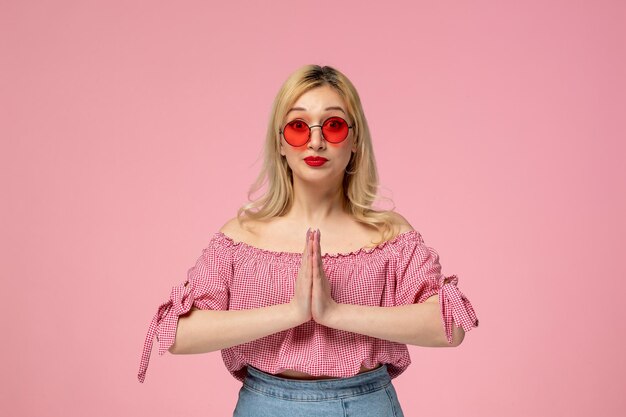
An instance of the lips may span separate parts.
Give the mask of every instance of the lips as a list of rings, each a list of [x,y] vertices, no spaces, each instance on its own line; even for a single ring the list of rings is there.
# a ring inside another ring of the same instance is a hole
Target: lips
[[[304,159],[307,164],[311,166],[320,166],[327,162],[327,159],[323,157],[315,156],[305,157]]]

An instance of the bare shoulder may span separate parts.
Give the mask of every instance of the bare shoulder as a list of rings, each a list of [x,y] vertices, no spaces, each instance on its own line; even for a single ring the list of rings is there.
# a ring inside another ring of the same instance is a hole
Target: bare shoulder
[[[219,230],[220,232],[229,237],[235,241],[243,241],[245,242],[249,240],[251,234],[255,234],[254,233],[255,228],[253,222],[244,219],[240,219],[236,216],[227,221]]]
[[[393,220],[395,226],[399,228],[399,232],[397,233],[403,233],[408,231],[415,230],[414,229],[408,221],[403,216],[396,212],[392,211],[389,212]]]
[[[230,236],[231,234],[232,233],[237,231],[240,227],[237,216],[232,218],[228,220],[227,220],[225,224],[219,229],[219,232],[221,232],[225,234]]]

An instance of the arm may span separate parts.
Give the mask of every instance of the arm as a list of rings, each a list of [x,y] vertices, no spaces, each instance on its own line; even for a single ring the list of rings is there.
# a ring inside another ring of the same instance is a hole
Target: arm
[[[232,252],[229,244],[213,238],[196,262],[196,265],[188,270],[188,278],[186,282],[172,288],[169,299],[161,304],[152,319],[145,339],[137,376],[140,383],[144,382],[149,363],[155,335],[159,343],[158,355],[168,352],[178,354],[209,352],[237,345],[288,329],[310,320],[310,290],[306,290],[310,285],[310,280],[302,277],[307,269],[301,266],[296,283],[296,290],[293,299],[288,303],[246,310],[229,310],[229,293],[228,282],[233,273],[232,264]],[[303,265],[308,262],[307,257],[303,257]]]
[[[202,353],[219,350],[251,341],[272,334],[292,328],[306,322],[311,319],[310,305],[311,281],[307,276],[310,272],[310,265],[308,253],[309,243],[309,233],[307,232],[305,247],[296,281],[294,296],[291,301],[287,303],[245,310],[220,310],[192,308],[188,313],[179,317],[174,342],[168,350],[175,354]]]
[[[194,354],[215,351],[244,343],[297,326],[303,322],[294,312],[290,304],[288,303],[246,310],[202,310],[194,308],[186,315],[179,317],[174,344],[168,349],[171,354]]]
[[[435,282],[429,284],[439,287],[437,293],[422,301],[389,307],[354,305],[337,303],[332,298],[330,285],[325,275],[320,253],[319,232],[314,233],[313,291],[312,309],[314,321],[329,327],[400,343],[430,347],[459,346],[464,338],[465,330],[478,323],[470,312],[465,310],[462,294],[456,290],[456,277],[449,278],[442,276]],[[454,321],[465,327],[456,327]]]
[[[456,347],[463,341],[465,332],[461,327],[453,326],[453,344],[448,344],[442,323],[438,295],[434,295],[422,303],[413,304],[391,307],[365,306],[360,305],[338,304],[331,311],[324,325],[333,328],[361,334],[400,343],[428,347]]]

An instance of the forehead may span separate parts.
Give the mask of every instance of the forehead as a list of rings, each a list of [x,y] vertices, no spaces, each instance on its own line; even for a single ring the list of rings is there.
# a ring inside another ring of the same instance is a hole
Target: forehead
[[[328,107],[340,107],[347,111],[345,102],[339,93],[333,88],[327,85],[317,87],[307,91],[298,97],[291,108],[302,108],[309,112],[321,112]]]

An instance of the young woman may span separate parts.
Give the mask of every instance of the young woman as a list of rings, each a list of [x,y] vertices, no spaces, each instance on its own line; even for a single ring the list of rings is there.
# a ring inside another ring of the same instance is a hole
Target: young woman
[[[173,288],[169,299],[160,306],[150,325],[137,378],[143,383],[155,334],[159,342],[159,355],[167,350],[175,354],[201,353],[221,350],[227,370],[242,383],[234,416],[403,416],[392,381],[411,364],[406,344],[435,347],[459,346],[466,332],[479,324],[469,300],[457,289],[457,276],[442,276],[437,252],[425,244],[420,234],[400,215],[394,212],[373,209],[379,183],[370,135],[357,91],[342,73],[331,67],[308,65],[296,71],[285,81],[274,102],[266,138],[264,166],[250,194],[268,185],[262,197],[243,206],[236,216],[215,233],[183,284]]]

